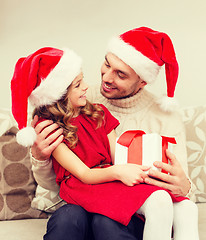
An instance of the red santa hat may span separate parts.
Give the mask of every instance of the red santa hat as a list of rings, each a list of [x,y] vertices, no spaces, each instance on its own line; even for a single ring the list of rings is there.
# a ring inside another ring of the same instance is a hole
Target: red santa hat
[[[33,106],[38,107],[52,104],[61,99],[66,92],[68,87],[81,71],[81,66],[82,60],[76,53],[69,49],[62,50],[49,47],[40,49],[27,57],[20,58],[16,64],[14,74],[11,83],[12,107],[12,113],[18,124],[19,130],[17,134],[17,142],[25,147],[33,145],[36,138],[36,134],[34,128],[27,126],[27,117],[28,99]]]
[[[154,82],[160,70],[161,66],[165,65],[166,80],[167,86],[167,95],[158,102],[161,108],[165,111],[172,111],[176,105],[176,101],[174,98],[174,94],[175,88],[177,81],[179,69],[175,54],[174,48],[171,40],[168,35],[162,32],[155,31],[149,28],[145,27],[141,27],[126,32],[117,37],[112,38],[108,45],[108,51],[114,54],[133,69],[137,74],[143,80],[148,84]]]

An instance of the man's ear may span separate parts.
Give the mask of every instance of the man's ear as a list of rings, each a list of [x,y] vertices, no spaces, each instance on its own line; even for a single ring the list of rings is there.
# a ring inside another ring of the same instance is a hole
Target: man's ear
[[[141,79],[140,85],[141,83],[141,88],[142,88],[146,85],[148,84],[143,80]]]

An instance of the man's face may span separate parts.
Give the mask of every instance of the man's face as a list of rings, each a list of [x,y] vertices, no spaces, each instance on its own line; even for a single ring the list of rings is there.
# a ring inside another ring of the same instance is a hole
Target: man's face
[[[146,85],[146,83],[142,80],[140,78],[131,67],[130,67],[112,53],[108,53],[105,58],[105,60],[101,68],[102,81],[100,90],[102,95],[109,99],[119,99],[128,97],[132,96],[137,93],[140,89]]]

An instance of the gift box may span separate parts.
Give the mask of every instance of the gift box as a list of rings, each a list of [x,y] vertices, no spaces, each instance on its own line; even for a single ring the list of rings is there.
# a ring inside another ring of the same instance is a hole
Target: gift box
[[[161,161],[165,163],[170,163],[166,155],[166,149],[169,149],[172,153],[173,145],[176,144],[175,138],[171,137],[160,136],[159,134],[155,133],[146,134],[144,131],[138,130],[132,130],[124,132],[117,140],[116,143],[115,155],[115,159],[114,164],[121,164],[134,163],[139,165],[150,166],[156,170],[158,169],[152,165],[156,161]],[[162,172],[167,173],[163,169]]]

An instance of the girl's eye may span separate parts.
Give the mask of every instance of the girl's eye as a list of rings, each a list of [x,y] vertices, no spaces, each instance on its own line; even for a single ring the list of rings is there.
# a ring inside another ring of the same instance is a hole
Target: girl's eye
[[[106,62],[105,61],[105,66],[108,67],[110,67],[110,65]]]
[[[77,88],[80,86],[80,83],[79,83],[74,87]]]

